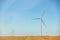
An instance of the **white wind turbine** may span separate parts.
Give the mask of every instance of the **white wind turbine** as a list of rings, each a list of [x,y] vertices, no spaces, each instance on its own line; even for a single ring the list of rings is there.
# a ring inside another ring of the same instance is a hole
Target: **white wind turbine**
[[[14,34],[15,30],[13,28],[12,31],[10,33],[12,38],[10,39],[13,40],[14,40],[14,36],[15,32]]]
[[[14,36],[15,34],[15,30],[13,29],[11,29],[10,33],[9,31],[10,36]]]
[[[43,19],[43,17],[45,13],[45,9],[41,10],[43,11],[42,16],[40,18],[36,18],[32,20],[40,20],[41,22],[41,36],[43,36],[43,27],[42,29],[43,25],[46,27],[46,25]]]

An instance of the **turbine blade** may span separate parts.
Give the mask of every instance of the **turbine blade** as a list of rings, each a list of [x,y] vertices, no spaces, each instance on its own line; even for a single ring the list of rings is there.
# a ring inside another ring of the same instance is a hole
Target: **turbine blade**
[[[42,10],[42,14],[41,19],[43,17],[45,13],[45,9]]]
[[[41,21],[45,27],[47,27],[44,21],[43,20],[42,18]]]
[[[40,18],[34,18],[36,19],[31,19],[34,20],[40,20]]]

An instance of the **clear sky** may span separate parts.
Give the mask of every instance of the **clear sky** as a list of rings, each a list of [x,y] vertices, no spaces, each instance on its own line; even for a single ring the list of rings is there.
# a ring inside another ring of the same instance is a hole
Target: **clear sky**
[[[59,15],[59,11],[60,9],[59,9],[59,5],[57,4],[58,3],[58,1],[56,0],[54,1],[54,0],[0,0],[0,31],[1,32],[0,35],[12,35],[13,33],[12,33],[12,30],[14,30],[14,33],[15,35],[23,35],[24,36],[24,35],[32,35],[32,36],[35,35],[36,36],[36,35],[39,35],[40,36],[41,35],[41,31],[40,28],[41,28],[41,24],[40,24],[41,23],[40,20],[31,20],[35,18],[40,18],[43,12],[43,8],[45,10],[45,14],[44,14],[43,19],[46,24],[46,27],[43,25],[43,35],[50,35],[51,36],[51,35],[54,35],[55,36],[55,35],[60,35],[59,27],[60,28],[58,24],[60,24],[58,20],[59,20],[59,16],[58,15]],[[60,2],[60,1],[59,2]]]

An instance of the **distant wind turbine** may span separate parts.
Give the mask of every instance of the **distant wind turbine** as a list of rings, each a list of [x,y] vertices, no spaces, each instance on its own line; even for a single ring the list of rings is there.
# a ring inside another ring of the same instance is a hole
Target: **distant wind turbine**
[[[42,16],[40,18],[36,18],[32,20],[40,20],[41,22],[41,37],[43,36],[43,26],[44,24],[45,28],[47,27],[43,19],[45,13],[45,9],[41,10],[43,11]],[[48,40],[48,35],[45,36],[47,37],[43,37],[44,39]],[[43,39],[41,39],[41,40],[42,40]]]
[[[14,39],[15,30],[13,28],[11,32],[10,32],[12,37],[11,40],[15,40]]]
[[[43,34],[42,35],[43,31],[42,29],[44,28],[42,28],[44,24],[45,28],[46,26],[46,25],[44,21],[43,22],[43,17],[45,13],[45,9],[41,10],[43,11],[42,16],[39,18],[31,19],[34,20],[40,20],[41,22],[41,37]]]
[[[0,32],[0,37],[2,34],[2,32]]]
[[[13,28],[9,34],[12,36],[14,36],[15,32],[15,30]]]
[[[12,31],[12,36],[14,36],[15,32],[14,28]]]

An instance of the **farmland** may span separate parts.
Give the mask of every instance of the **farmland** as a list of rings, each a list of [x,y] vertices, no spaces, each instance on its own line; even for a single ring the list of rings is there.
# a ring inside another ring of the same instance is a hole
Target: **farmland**
[[[60,36],[0,36],[0,40],[60,40]]]

